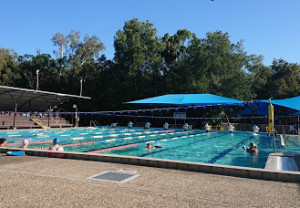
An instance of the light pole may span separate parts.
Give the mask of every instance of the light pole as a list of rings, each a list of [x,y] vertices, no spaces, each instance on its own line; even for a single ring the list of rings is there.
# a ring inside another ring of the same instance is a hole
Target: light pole
[[[83,79],[81,79],[80,82],[80,96],[82,96],[82,87]]]
[[[38,90],[39,86],[39,70],[36,70],[37,79],[36,82],[36,92]]]
[[[74,104],[73,107],[75,110],[75,127],[79,127],[77,125],[77,115],[78,117],[77,113],[78,109],[76,104]]]

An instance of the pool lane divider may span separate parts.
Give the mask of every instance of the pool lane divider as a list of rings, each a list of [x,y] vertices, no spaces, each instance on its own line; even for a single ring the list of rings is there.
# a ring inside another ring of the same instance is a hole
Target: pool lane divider
[[[139,139],[148,137],[153,135],[142,135],[144,136],[128,137],[115,139],[101,140],[97,141],[83,142],[78,143],[64,144],[59,145],[63,147],[70,146],[87,145],[91,144],[100,143],[107,143],[111,142],[127,140],[132,139]],[[40,147],[34,148],[32,149],[47,149],[50,147],[48,146],[44,147]],[[163,135],[171,134],[175,134],[172,132],[170,133],[164,134]],[[161,134],[158,134],[154,136],[158,136],[163,134]],[[193,131],[189,131],[189,133],[195,132]],[[175,132],[178,133],[184,133],[182,132]],[[48,143],[52,142],[52,140],[48,140],[51,141],[49,142]],[[39,142],[42,143],[46,143],[46,142]]]
[[[101,135],[86,137],[77,137],[62,139],[60,139],[60,142],[70,141],[79,140],[91,139],[98,138],[112,137],[123,136],[128,136],[133,135],[144,134],[140,132],[135,132],[131,133],[115,134]],[[43,140],[39,141],[30,141],[30,144],[49,143],[50,143],[54,140]],[[173,132],[176,130],[161,130],[163,131],[159,131],[149,132],[149,134],[152,133],[156,133],[169,132]],[[22,144],[22,142],[15,142],[11,143],[8,143],[9,146],[14,146]],[[148,132],[144,132],[147,134],[148,134]]]
[[[90,141],[92,142],[83,142],[79,143],[67,144],[59,145],[63,147],[72,146],[84,145],[93,144],[96,142],[94,141]],[[33,149],[48,149],[51,147],[49,146],[45,147],[35,148]]]
[[[61,139],[61,143],[62,142],[73,140],[73,141],[76,140],[93,139],[100,138],[113,137],[124,136],[137,135],[141,135],[144,133],[140,132],[132,132],[134,133],[130,133],[114,134],[101,135],[86,137],[78,137],[63,139]],[[159,131],[149,132],[151,133],[155,133],[159,134],[157,133],[168,132],[173,132],[176,130],[162,130],[164,131]]]
[[[100,143],[106,143],[118,141],[137,139],[145,138],[153,135],[143,135],[145,136],[128,137],[115,139],[101,140],[97,141],[83,142],[78,143],[64,144],[59,145],[63,147],[70,146],[87,145],[91,144]],[[47,149],[50,147],[48,146],[44,147],[40,147],[34,148],[32,149]],[[184,132],[176,132],[177,134],[182,133]],[[193,131],[189,131],[189,133],[195,132]],[[162,135],[160,134],[156,134],[158,135],[154,135],[157,136]],[[174,135],[173,131],[172,134],[173,135]],[[116,146],[114,147],[119,147],[117,146]],[[166,135],[165,133],[164,135]],[[123,146],[122,144],[121,146]],[[101,148],[100,150],[102,150]]]
[[[64,132],[55,132],[37,131],[33,131],[35,132],[30,132],[26,134],[21,135],[20,132],[9,132],[5,134],[7,135],[3,137],[8,137],[12,139],[7,139],[9,140],[13,140],[22,139],[24,138],[12,138],[14,137],[24,137],[33,136],[38,133],[42,133],[46,135],[49,134],[57,134],[61,133],[60,137],[61,136],[71,136],[71,134],[64,134]],[[106,129],[99,132],[100,131],[90,131],[79,133],[79,135],[84,135],[91,134],[97,132],[99,134],[101,134],[109,132],[120,132],[137,131],[133,129],[129,129],[125,128],[125,129],[120,128],[118,129]],[[95,130],[97,129],[96,127]],[[138,131],[140,131],[139,129]],[[49,138],[49,135],[48,136]]]
[[[130,144],[123,145],[119,145],[107,148],[104,148],[90,151],[85,151],[85,153],[94,153],[105,152],[107,151],[121,149],[133,146],[136,146],[140,144],[144,144],[148,142],[165,141],[178,139],[192,137],[208,134],[206,133],[200,133],[202,134],[197,134],[186,136],[175,137],[159,139],[155,139],[150,141],[143,141]],[[188,131],[186,132],[175,132],[178,133],[192,133],[195,131]]]
[[[54,141],[52,140],[42,140],[40,141],[30,141],[30,144],[35,144],[50,143]],[[7,146],[15,146],[22,145],[22,142],[17,142],[13,143],[7,143]]]
[[[64,132],[59,132],[53,133],[50,132],[50,135],[46,135],[49,134],[48,132],[40,131],[36,131],[38,132],[30,132],[32,133],[22,135],[16,133],[21,133],[19,132],[10,132],[4,137],[8,137],[8,140],[21,140],[25,139],[23,137],[33,136],[38,133],[42,133],[46,136],[43,137],[42,135],[41,137],[37,136],[36,138],[46,138],[52,136],[52,135],[53,134],[57,134],[61,133],[60,137],[65,137],[72,136],[72,134],[64,134]],[[91,131],[79,133],[79,135],[97,134],[112,133],[118,133],[122,132],[127,133],[131,133],[135,132],[139,134],[142,130],[142,134],[143,133],[147,131],[150,133],[156,129],[152,128],[154,129],[137,129],[137,130],[125,128],[126,129],[118,128],[116,129],[105,129],[101,131]],[[163,130],[166,131],[176,131],[174,130]],[[20,137],[18,138],[12,138],[14,137]],[[97,129],[96,127],[95,129]],[[53,137],[55,137],[54,135]]]
[[[19,137],[23,135],[14,135],[10,134],[6,136],[9,137]]]
[[[130,147],[137,146],[140,144],[138,143],[132,143],[134,144],[129,144],[120,146],[112,147],[98,150],[86,152],[87,153],[93,153],[106,152],[112,150],[116,150],[125,148]]]

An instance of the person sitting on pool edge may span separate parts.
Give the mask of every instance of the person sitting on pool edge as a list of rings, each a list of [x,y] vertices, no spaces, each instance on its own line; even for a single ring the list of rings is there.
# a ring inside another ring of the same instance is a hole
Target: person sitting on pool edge
[[[253,142],[250,143],[250,148],[243,146],[243,149],[247,151],[249,153],[253,154],[258,153],[257,145]]]
[[[147,145],[147,147],[143,149],[150,149],[161,148],[165,146],[158,145],[152,146],[150,142],[148,142]]]
[[[64,148],[61,146],[59,146],[59,140],[60,139],[57,138],[53,139],[53,146],[49,148],[49,150],[54,151],[64,151]]]
[[[7,139],[3,138],[0,138],[0,147],[5,147],[7,143]]]

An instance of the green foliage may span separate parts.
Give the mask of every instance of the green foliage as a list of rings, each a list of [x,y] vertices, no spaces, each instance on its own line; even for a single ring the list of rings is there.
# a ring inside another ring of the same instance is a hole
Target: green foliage
[[[299,95],[300,85],[299,87],[300,81],[300,66],[297,64],[293,63],[289,63],[285,61],[282,59],[277,60],[275,59],[272,64],[271,67],[272,72],[273,70],[273,76],[269,79],[267,84],[270,95],[277,98],[284,98],[297,96]]]
[[[137,99],[144,96],[156,94],[152,92],[160,93],[159,87],[160,73],[162,65],[162,58],[160,54],[163,49],[163,45],[157,35],[157,31],[149,21],[145,22],[139,22],[138,19],[134,19],[126,22],[123,30],[117,31],[114,41],[115,53],[114,62],[115,60],[115,66],[118,70],[120,74],[120,85],[118,85],[122,95],[121,101]],[[151,93],[144,94],[151,85]]]
[[[1,48],[0,49],[0,84],[3,85],[13,85],[15,80],[20,78],[20,76],[18,72],[16,70],[18,65],[17,58],[17,53],[12,50]]]

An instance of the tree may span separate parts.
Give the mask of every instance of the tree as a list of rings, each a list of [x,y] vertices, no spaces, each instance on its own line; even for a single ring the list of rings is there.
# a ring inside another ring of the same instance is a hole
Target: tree
[[[35,56],[26,54],[22,56],[19,56],[19,68],[21,79],[17,80],[19,81],[14,84],[17,85],[15,86],[28,88],[35,89],[36,83],[36,71],[38,70],[40,71],[39,82],[40,89],[50,91],[62,92],[63,90],[63,86],[58,83],[59,81],[56,74],[58,73],[56,62],[49,54],[39,54]]]
[[[80,42],[80,31],[71,30],[70,34],[67,37],[69,45],[68,46],[69,52],[68,50],[69,56],[69,57],[73,57],[74,56]]]
[[[264,89],[266,92],[266,96],[269,97],[273,97],[278,99],[283,98],[288,98],[296,96],[298,96],[300,92],[300,66],[296,63],[289,63],[282,59],[276,60],[278,59],[274,59],[272,65],[271,64],[272,75],[268,80]]]
[[[162,39],[162,43],[164,44],[164,49],[161,54],[164,60],[164,64],[163,71],[164,79],[166,83],[166,88],[168,93],[172,93],[173,89],[171,85],[171,80],[172,72],[177,69],[173,68],[176,67],[176,60],[179,61],[184,58],[184,55],[186,55],[186,48],[185,44],[188,39],[190,39],[191,35],[192,35],[190,31],[189,31],[185,29],[183,30],[178,30],[176,34],[172,36],[170,36],[167,32]]]
[[[56,56],[61,57],[56,61],[58,62],[60,66],[59,77],[63,76],[62,75],[63,66],[66,61],[66,57],[64,56],[64,52],[68,46],[69,40],[69,39],[62,34],[60,33],[56,33],[51,40],[52,40],[53,44],[53,46],[58,46],[58,50],[54,50],[53,52]]]
[[[268,93],[266,90],[266,84],[273,74],[273,73],[270,67],[265,66],[262,62],[263,60],[263,56],[261,55],[258,56],[253,54],[253,55],[248,56],[247,66],[246,67],[252,77],[253,80],[251,86],[251,90],[254,94],[253,98],[260,99],[264,99],[269,97]]]
[[[104,45],[98,37],[94,35],[90,37],[89,35],[86,35],[84,39],[84,42],[79,43],[78,46],[77,52],[76,52],[80,61],[79,67],[80,66],[81,66],[89,59],[98,58],[99,54],[99,52],[105,50],[105,46]]]
[[[129,21],[126,21],[123,30],[118,30],[114,39],[115,55],[114,60],[122,78],[123,99],[136,99],[140,97],[145,97],[144,90],[151,86],[153,92],[155,89],[160,87],[157,80],[155,80],[149,77],[160,72],[162,64],[162,58],[160,55],[163,49],[163,45],[157,35],[157,31],[149,21],[145,22],[139,22],[138,19],[133,19]],[[155,77],[158,79],[161,77]]]
[[[3,85],[13,85],[17,78],[18,80],[20,77],[19,73],[17,71],[18,64],[17,59],[18,56],[16,52],[13,50],[2,48],[0,48],[0,84]]]
[[[53,53],[58,56],[62,59],[64,56],[64,52],[66,49],[68,45],[69,41],[69,39],[62,34],[60,33],[56,33],[51,40],[53,42],[53,46],[58,46],[58,50],[54,50]]]

